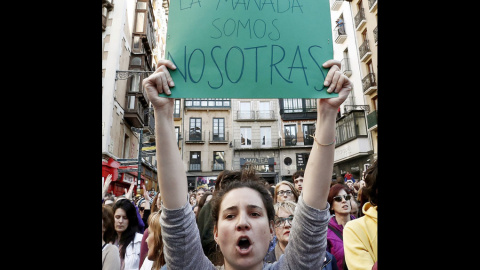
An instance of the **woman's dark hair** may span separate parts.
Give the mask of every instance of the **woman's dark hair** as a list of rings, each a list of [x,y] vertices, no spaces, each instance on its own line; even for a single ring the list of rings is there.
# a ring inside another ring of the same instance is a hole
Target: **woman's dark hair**
[[[127,199],[121,199],[116,202],[113,207],[113,212],[115,216],[116,210],[120,208],[124,210],[127,216],[128,222],[128,226],[125,231],[121,232],[121,237],[119,240],[119,244],[123,246],[120,250],[120,254],[121,258],[124,258],[126,249],[129,243],[133,241],[136,233],[140,231],[138,225],[139,223],[136,210],[134,204]],[[116,240],[119,234],[115,234],[115,238]]]
[[[379,160],[375,160],[375,162],[364,172],[365,186],[361,189],[363,189],[362,194],[363,194],[367,197],[369,201],[373,206],[377,206],[378,200],[377,196],[378,196],[377,175],[377,168],[378,164],[377,161]]]
[[[330,214],[332,215],[334,214],[333,205],[333,197],[337,196],[340,191],[344,189],[347,194],[351,194],[351,190],[347,185],[343,184],[335,184],[330,188],[327,200],[330,205]]]
[[[246,180],[248,181],[235,181],[227,183],[219,192],[215,194],[211,201],[212,205],[212,215],[214,222],[215,227],[218,222],[219,216],[220,206],[226,194],[230,191],[236,189],[245,187],[250,188],[260,193],[263,202],[266,209],[267,215],[269,222],[274,220],[275,213],[273,205],[273,198],[272,198],[269,190],[267,190],[265,186],[262,182],[258,181]]]
[[[202,196],[197,206],[198,206],[197,212],[196,214],[196,218],[198,218],[198,213],[199,215],[200,211],[204,205],[208,196],[214,194],[210,191],[206,191]]]
[[[115,240],[116,233],[114,225],[114,215],[112,210],[112,206],[108,205],[102,205],[102,215],[103,225],[105,229],[105,231],[103,235],[103,240],[107,243],[113,243]]]

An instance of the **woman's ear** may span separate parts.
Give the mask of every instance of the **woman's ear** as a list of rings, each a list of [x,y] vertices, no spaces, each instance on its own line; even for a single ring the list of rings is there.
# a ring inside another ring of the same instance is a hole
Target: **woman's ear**
[[[269,227],[270,229],[271,239],[272,241],[274,234],[275,236],[274,223],[273,221],[270,221]]]
[[[215,242],[217,242],[218,234],[218,230],[216,225],[214,225],[213,233]]]

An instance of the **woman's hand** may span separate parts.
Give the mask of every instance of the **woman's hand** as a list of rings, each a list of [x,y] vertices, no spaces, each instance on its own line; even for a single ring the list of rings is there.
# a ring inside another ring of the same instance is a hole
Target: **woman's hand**
[[[158,96],[163,93],[170,96],[171,92],[170,87],[174,87],[174,83],[167,68],[169,68],[173,70],[177,68],[170,60],[160,59],[157,64],[157,68],[154,73],[147,78],[143,80],[143,86],[147,93],[147,95],[153,106],[156,110],[161,109],[168,108],[168,104],[173,105],[174,100]]]
[[[338,107],[345,101],[353,87],[352,83],[341,71],[341,62],[337,60],[327,60],[323,65],[324,68],[330,68],[329,72],[328,72],[323,85],[330,87],[326,91],[330,93],[334,92],[339,94],[339,96],[335,98],[329,98],[319,99],[319,104],[323,107],[328,107],[335,110],[335,112],[338,111]]]

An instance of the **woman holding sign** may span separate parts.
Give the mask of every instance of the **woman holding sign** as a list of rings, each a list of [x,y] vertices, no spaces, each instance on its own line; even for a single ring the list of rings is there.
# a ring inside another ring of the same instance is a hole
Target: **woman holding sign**
[[[267,269],[321,269],[324,260],[327,243],[327,226],[330,216],[329,210],[330,206],[327,201],[330,186],[334,157],[336,115],[339,107],[346,99],[353,86],[350,80],[340,72],[340,61],[330,60],[322,65],[326,68],[330,68],[324,83],[329,93],[333,92],[338,93],[338,97],[317,100],[317,116],[315,144],[311,151],[304,175],[304,189],[299,198],[290,234],[291,239],[285,252],[276,262],[270,264],[263,261],[274,233],[274,210],[271,196],[265,186],[254,181],[236,182],[229,184],[213,197],[211,202],[214,221],[214,238],[219,251],[224,255],[224,269],[252,269],[256,270]],[[164,243],[165,259],[169,269],[217,269],[203,253],[194,214],[188,201],[187,179],[182,160],[177,146],[173,118],[174,98],[159,97],[159,93],[169,95],[174,84],[168,69],[177,69],[170,60],[160,60],[154,73],[142,82],[154,109],[155,119],[155,137],[158,142],[157,146],[158,182],[163,201],[162,212],[160,219]],[[300,257],[308,259],[298,261]]]

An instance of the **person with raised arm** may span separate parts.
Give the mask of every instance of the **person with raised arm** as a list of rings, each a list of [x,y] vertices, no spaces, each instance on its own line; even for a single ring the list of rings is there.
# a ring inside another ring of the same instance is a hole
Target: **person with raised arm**
[[[330,206],[327,201],[333,169],[335,142],[335,125],[338,108],[346,99],[352,88],[352,83],[340,70],[340,61],[328,60],[323,64],[323,68],[330,68],[323,84],[328,87],[327,92],[339,93],[338,97],[321,99],[317,99],[317,114],[315,139],[305,171],[303,190],[299,197],[290,234],[290,241],[283,255],[271,264],[263,261],[274,233],[274,215],[273,200],[270,193],[260,181],[234,181],[228,184],[212,197],[212,214],[214,221],[214,239],[224,258],[222,267],[226,270],[250,269],[254,270],[269,269],[321,269],[326,254],[327,238],[327,225],[330,218]],[[176,69],[172,61],[163,59],[158,62],[156,71],[143,81],[143,86],[154,108],[157,167],[159,188],[162,195],[163,205],[160,219],[164,244],[165,260],[169,269],[219,269],[203,253],[199,232],[189,200],[186,174],[176,140],[173,117],[174,99],[158,96],[160,94],[170,95],[174,83],[168,71]]]

